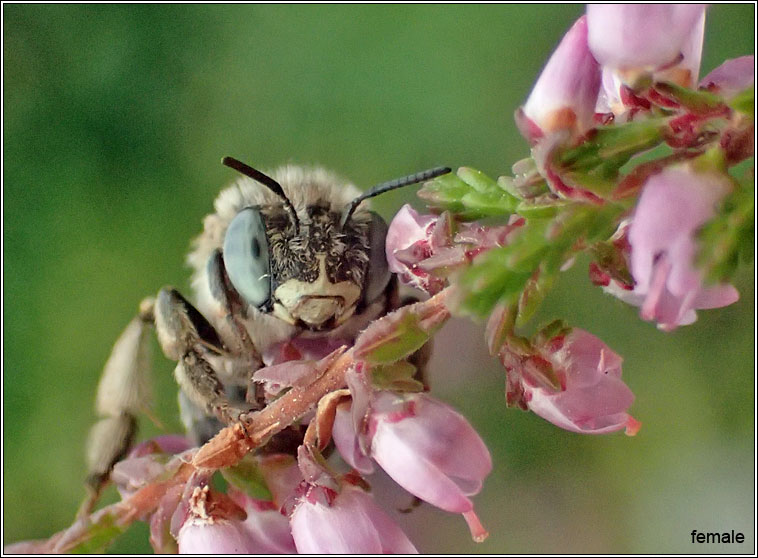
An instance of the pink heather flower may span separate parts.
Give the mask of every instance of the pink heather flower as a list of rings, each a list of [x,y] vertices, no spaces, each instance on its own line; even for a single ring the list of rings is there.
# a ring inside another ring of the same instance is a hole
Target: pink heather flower
[[[180,554],[295,554],[295,546],[291,535],[287,518],[281,514],[273,503],[255,500],[234,490],[231,498],[221,494],[212,495],[208,486],[194,487],[188,503],[187,516],[177,534],[178,550]]]
[[[375,393],[368,419],[368,446],[370,455],[392,479],[410,493],[446,511],[463,514],[475,539],[484,540],[486,532],[479,522],[469,497],[481,491],[483,481],[492,469],[491,457],[484,443],[468,422],[452,408],[423,393],[401,396],[385,391]],[[351,413],[343,407],[338,409],[333,431],[336,446],[346,461],[358,470],[368,474],[374,468],[360,451]]]
[[[252,539],[240,520],[232,517],[230,510],[224,509],[217,510],[210,500],[210,491],[208,485],[195,487],[189,499],[188,506],[188,514],[177,535],[178,550],[180,554],[244,554],[256,553],[256,549]]]
[[[600,67],[588,48],[587,37],[587,17],[581,17],[565,35],[541,73],[526,103],[516,116],[517,123],[522,133],[527,140],[534,142],[544,135],[560,130],[567,130],[581,134],[593,126],[594,111],[600,85]]]
[[[701,80],[699,86],[728,99],[743,91],[754,84],[754,79],[755,63],[753,54],[733,59],[727,60]]]
[[[698,229],[714,215],[717,205],[730,188],[729,180],[721,174],[696,172],[687,166],[670,167],[648,179],[644,186],[629,229],[629,241],[631,246],[630,269],[635,281],[633,293],[641,302],[641,318],[657,321],[661,329],[671,330],[680,325],[690,324],[696,320],[696,309],[714,308],[729,305],[739,298],[738,292],[730,285],[703,286],[702,272],[693,265],[697,248],[694,236]]]
[[[285,454],[268,454],[255,457],[258,463],[258,467],[268,489],[272,496],[273,502],[279,509],[284,505],[302,481],[303,478],[296,460],[293,456]]]
[[[517,374],[523,390],[523,399],[530,410],[557,426],[574,432],[588,434],[604,434],[626,428],[628,434],[635,434],[640,425],[626,412],[635,397],[621,379],[621,358],[599,339],[586,331],[574,328],[566,337],[551,339],[542,350],[542,356],[549,361],[561,384],[560,389],[554,389],[532,379],[531,375],[518,370],[511,371],[508,375]]]
[[[697,80],[701,58],[705,19],[705,6],[676,4],[667,5],[647,4],[592,4],[587,7],[588,34],[589,48],[602,66],[602,86],[597,100],[596,113],[614,113],[617,117],[632,109],[637,110],[649,108],[648,100],[636,98],[626,86],[633,86],[641,75],[652,73],[655,80],[671,81],[686,87],[693,87]]]
[[[420,215],[407,203],[395,216],[389,226],[385,245],[386,255],[390,271],[397,274],[402,282],[415,288],[423,290],[432,295],[442,290],[447,282],[444,276],[453,270],[468,263],[478,254],[491,248],[505,244],[510,233],[524,224],[523,218],[513,215],[507,225],[488,227],[470,223],[463,223],[454,227],[447,212],[440,215]],[[453,236],[453,228],[457,229],[457,233]]]
[[[339,493],[322,486],[304,485],[303,493],[296,503],[290,517],[290,522],[292,533],[298,553],[303,554],[380,554],[384,553],[413,554],[419,553],[402,530],[397,526],[389,516],[376,505],[372,497],[359,488],[345,483]]]
[[[296,550],[288,519],[281,513],[276,505],[272,502],[256,500],[239,492],[235,491],[231,495],[235,502],[243,508],[247,514],[247,518],[242,522],[243,528],[252,542],[256,553],[263,554],[295,554]]]
[[[298,336],[281,342],[274,343],[268,346],[263,353],[262,358],[265,366],[273,366],[292,361],[304,360],[319,361],[343,345],[350,345],[350,341],[346,339],[332,338],[310,338],[302,336]]]
[[[111,473],[111,479],[116,486],[121,496],[125,498],[144,486],[170,471],[176,470],[194,449],[186,437],[178,435],[162,435],[141,443],[131,450],[126,458],[116,463]],[[168,454],[180,454],[185,452],[188,454],[171,459]]]
[[[260,552],[253,544],[246,530],[239,521],[220,519],[211,521],[200,520],[189,522],[183,526],[179,533],[178,542],[178,554],[251,554]]]
[[[401,280],[405,283],[430,293],[436,293],[444,287],[444,281],[419,268],[417,264],[432,255],[432,234],[437,220],[436,216],[429,215],[421,216],[411,206],[406,203],[394,217],[388,229],[386,237],[386,255],[390,271],[399,275]]]
[[[589,48],[598,62],[604,66],[619,70],[644,69],[650,71],[681,62],[681,58],[697,58],[699,68],[699,53],[702,47],[702,28],[705,5],[681,4],[589,4],[587,8],[587,19]],[[695,72],[692,76],[694,82],[697,76]]]

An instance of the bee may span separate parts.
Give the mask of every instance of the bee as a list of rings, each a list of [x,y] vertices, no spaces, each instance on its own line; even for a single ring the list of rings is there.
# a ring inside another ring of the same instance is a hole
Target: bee
[[[287,360],[322,357],[343,344],[350,344],[369,323],[409,301],[400,299],[397,280],[390,274],[385,253],[386,222],[361,202],[388,191],[427,180],[450,172],[449,168],[436,168],[378,185],[364,193],[324,169],[284,166],[267,175],[229,156],[222,163],[244,175],[216,197],[215,212],[205,217],[203,231],[194,242],[187,261],[192,268],[193,304],[173,287],[165,287],[140,303],[139,312],[116,342],[102,374],[96,398],[96,411],[101,418],[90,431],[87,454],[89,495],[79,513],[90,510],[116,462],[128,452],[136,434],[137,415],[148,407],[150,366],[148,351],[150,326],[154,326],[163,354],[177,363],[174,373],[179,389],[180,416],[191,440],[200,446],[242,413],[262,408],[267,403],[261,386],[251,380],[255,370]],[[301,427],[292,427],[274,437],[263,451],[293,451],[302,441]],[[429,354],[422,348],[414,358],[421,369]]]

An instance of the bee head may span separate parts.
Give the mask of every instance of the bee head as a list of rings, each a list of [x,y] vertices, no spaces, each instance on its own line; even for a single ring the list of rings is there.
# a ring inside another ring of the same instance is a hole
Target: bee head
[[[244,207],[232,220],[225,234],[223,249],[224,263],[231,283],[248,303],[291,324],[313,330],[331,329],[343,323],[363,306],[368,305],[384,293],[390,278],[385,252],[386,223],[377,213],[356,209],[362,200],[388,190],[430,178],[427,172],[377,186],[353,200],[341,211],[337,211],[328,203],[317,203],[307,206],[298,213],[280,185],[271,178],[228,156],[222,162],[268,187],[281,199],[281,203]]]

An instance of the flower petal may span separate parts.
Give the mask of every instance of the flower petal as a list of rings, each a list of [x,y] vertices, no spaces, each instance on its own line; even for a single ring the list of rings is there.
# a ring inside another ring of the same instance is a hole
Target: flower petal
[[[397,525],[376,505],[371,497],[360,489],[346,485],[329,505],[317,500],[311,502],[306,498],[295,508],[290,519],[293,537],[299,554],[378,554],[384,552],[385,548],[398,548],[407,553],[417,553],[416,549]]]
[[[730,188],[729,179],[717,173],[697,172],[687,165],[667,168],[648,179],[644,186],[629,229],[629,242],[631,247],[630,270],[635,280],[634,295],[643,298],[641,315],[644,319],[657,321],[662,329],[668,330],[695,321],[694,309],[728,305],[736,300],[737,291],[722,284],[710,297],[704,290],[716,288],[703,286],[702,272],[694,264],[697,248],[695,238],[697,230],[715,214],[717,204]]]
[[[587,8],[588,36],[589,47],[597,60],[603,65],[618,69],[641,68],[655,69],[674,62],[684,49],[691,50],[693,46],[686,43],[692,39],[693,28],[697,25],[705,10],[705,5],[679,4],[660,5],[656,4],[589,4]]]
[[[399,484],[409,492],[430,503],[447,511],[463,513],[472,509],[472,504],[466,496],[479,492],[483,480],[492,469],[491,458],[485,444],[467,421],[452,408],[425,394],[417,394],[403,399],[386,391],[377,395],[374,407],[378,412],[371,417],[371,429],[374,433],[371,443],[371,455],[384,470]]]
[[[249,554],[259,552],[239,521],[218,520],[212,523],[199,523],[190,521],[181,528],[178,538],[178,554]]]
[[[728,99],[754,84],[755,59],[753,55],[749,55],[733,59],[727,60],[700,81],[700,87],[723,96]]]
[[[587,26],[586,17],[581,17],[565,35],[538,78],[523,109],[523,114],[541,129],[544,134],[567,128],[581,134],[593,126],[594,111],[600,85],[600,68],[589,50],[587,42]],[[536,140],[527,133],[527,139]]]
[[[371,461],[360,449],[357,435],[352,418],[351,406],[341,405],[337,410],[334,423],[332,430],[332,437],[336,447],[340,454],[347,463],[362,474],[370,474],[375,470]]]

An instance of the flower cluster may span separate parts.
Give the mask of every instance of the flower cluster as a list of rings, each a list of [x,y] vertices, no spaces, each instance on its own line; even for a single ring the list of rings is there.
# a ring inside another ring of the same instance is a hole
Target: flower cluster
[[[354,343],[352,363],[345,372],[346,389],[335,390],[321,399],[294,457],[286,454],[247,456],[243,459],[244,470],[223,475],[232,487],[227,496],[210,488],[207,476],[199,475],[185,485],[181,499],[170,502],[174,506],[169,531],[177,539],[179,552],[270,553],[416,553],[415,547],[391,517],[379,507],[368,490],[367,476],[374,472],[374,461],[404,489],[422,500],[449,512],[462,514],[475,540],[482,540],[488,535],[475,513],[469,497],[478,493],[491,469],[490,455],[483,441],[465,419],[453,409],[421,391],[424,385],[415,378],[416,369],[404,359],[428,339],[426,335],[410,345],[390,343],[396,336],[410,330],[428,334],[449,315],[444,307],[433,304],[409,306],[370,325]],[[252,378],[274,399],[284,390],[292,392],[308,384],[334,366],[344,352],[344,346],[329,353],[330,343],[317,344],[297,337],[263,355],[272,364],[257,371]],[[341,459],[350,469],[344,473],[334,459],[326,460],[331,439]],[[159,521],[151,520],[154,541],[166,530]],[[259,481],[250,487],[251,476]],[[118,465],[121,470],[129,460]]]
[[[737,290],[727,282],[752,237],[753,202],[751,177],[740,182],[729,169],[753,155],[753,56],[729,60],[698,82],[706,12],[705,5],[593,5],[567,32],[539,76],[524,105],[514,114],[520,131],[531,146],[531,157],[513,165],[513,174],[494,181],[468,167],[429,183],[418,194],[437,215],[420,215],[408,207],[399,212],[389,227],[387,254],[390,265],[406,284],[434,293],[451,283],[457,290],[459,312],[488,317],[487,339],[491,354],[498,357],[507,371],[507,403],[533,412],[562,428],[581,433],[604,433],[622,429],[634,435],[640,424],[627,413],[634,396],[621,379],[621,358],[590,333],[554,321],[528,338],[518,334],[557,278],[582,252],[591,255],[590,280],[610,294],[640,309],[639,316],[666,331],[695,322],[696,310],[726,306],[738,300]],[[499,217],[504,224],[483,226],[476,219]]]
[[[373,322],[357,338],[351,348],[305,335],[272,345],[262,356],[267,365],[253,373],[252,385],[265,393],[270,405],[260,411],[251,411],[200,448],[192,447],[183,436],[163,436],[140,444],[112,468],[110,479],[118,488],[122,500],[74,523],[70,528],[46,541],[25,543],[7,549],[34,552],[91,551],[102,547],[92,545],[108,541],[136,518],[150,523],[150,542],[157,553],[249,553],[340,553],[365,554],[418,552],[399,525],[374,501],[368,482],[376,464],[412,496],[448,512],[462,514],[474,541],[484,540],[488,533],[475,513],[471,497],[479,493],[493,465],[485,443],[461,414],[426,393],[423,375],[412,362],[423,365],[418,353],[449,316],[446,291],[426,301],[407,305]],[[297,420],[308,426],[303,430],[293,425]],[[227,488],[219,489],[219,475]]]

